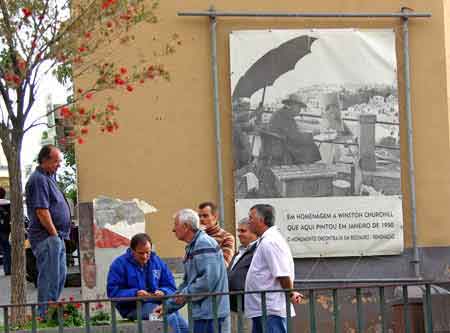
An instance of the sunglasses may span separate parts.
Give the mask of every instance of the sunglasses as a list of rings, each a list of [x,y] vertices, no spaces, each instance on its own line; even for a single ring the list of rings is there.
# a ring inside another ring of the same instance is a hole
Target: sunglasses
[[[197,215],[201,218],[208,218],[209,216],[209,214],[199,214]]]

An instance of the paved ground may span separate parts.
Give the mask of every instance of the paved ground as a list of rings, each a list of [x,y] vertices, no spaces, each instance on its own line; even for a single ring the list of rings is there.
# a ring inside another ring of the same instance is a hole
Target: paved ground
[[[10,276],[5,276],[2,271],[0,274],[0,304],[10,304],[10,290],[11,292],[10,283]],[[37,301],[37,290],[32,283],[27,282],[26,290],[27,298],[27,303],[33,303]],[[65,288],[62,297],[68,298],[68,297],[72,296],[76,299],[81,299],[81,288]]]
[[[10,304],[10,296],[11,292],[10,281],[10,276],[5,276],[3,271],[3,267],[0,267],[0,305],[6,304]],[[37,302],[37,290],[32,283],[27,282],[26,289],[27,303],[32,303]],[[68,298],[72,296],[76,299],[81,299],[81,288],[65,288],[61,297]],[[3,314],[0,314],[0,326],[3,322]]]

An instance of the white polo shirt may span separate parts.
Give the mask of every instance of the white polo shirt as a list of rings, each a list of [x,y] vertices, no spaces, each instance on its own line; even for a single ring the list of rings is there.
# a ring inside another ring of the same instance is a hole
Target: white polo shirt
[[[261,236],[259,244],[256,250],[246,277],[245,291],[261,291],[282,289],[280,282],[275,278],[289,276],[294,282],[294,261],[289,247],[286,241],[275,226],[266,230],[264,234]],[[266,293],[267,315],[274,315],[282,317],[286,317],[286,302],[284,293]],[[261,302],[261,298],[260,294],[245,294],[245,313],[246,317],[250,318],[262,316]],[[291,316],[295,316],[294,308],[291,303]]]

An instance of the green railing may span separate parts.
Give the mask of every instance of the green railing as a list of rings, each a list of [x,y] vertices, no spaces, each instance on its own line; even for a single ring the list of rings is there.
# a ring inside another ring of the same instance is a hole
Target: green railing
[[[424,286],[423,304],[424,314],[425,332],[433,333],[433,314],[431,300],[431,282],[424,283],[402,283],[378,285],[368,285],[348,286],[336,288],[316,288],[285,290],[269,290],[249,292],[212,293],[184,295],[187,305],[187,314],[190,332],[193,332],[192,305],[193,297],[206,296],[212,298],[215,332],[219,332],[218,303],[218,297],[226,295],[236,295],[238,311],[237,332],[242,332],[244,317],[243,310],[243,299],[245,294],[254,293],[260,294],[263,328],[264,333],[267,319],[267,294],[284,292],[286,305],[287,332],[294,332],[293,321],[291,317],[290,299],[289,294],[293,291],[300,291],[306,297],[302,306],[306,306],[309,313],[309,333],[318,332],[317,317],[317,295],[324,292],[331,293],[332,306],[331,317],[335,333],[343,332],[341,325],[343,320],[339,298],[340,294],[354,291],[356,300],[356,310],[354,314],[356,319],[356,332],[364,333],[365,311],[365,305],[363,301],[363,293],[365,289],[377,290],[378,313],[380,332],[389,332],[388,321],[386,313],[388,306],[385,293],[387,288],[401,287],[402,293],[402,299],[404,332],[408,333],[412,332],[412,326],[410,318],[408,290],[408,286]],[[91,333],[97,322],[93,319],[98,317],[98,309],[91,313],[91,306],[106,303],[110,305],[107,318],[106,325],[110,326],[110,332],[115,333],[119,332],[118,326],[125,322],[119,320],[115,309],[115,303],[122,301],[135,301],[137,310],[137,320],[126,324],[135,326],[135,332],[144,333],[144,324],[142,319],[142,303],[148,298],[99,299],[93,300],[75,300],[52,303],[48,304],[56,321],[55,331],[64,332],[67,314],[65,310],[71,305],[78,310],[81,320],[79,324],[81,332]],[[30,321],[24,330],[28,332],[38,332],[40,319],[37,315],[39,304],[34,303],[19,305],[0,305],[0,308],[3,312],[3,329],[5,333],[14,332],[16,328],[11,327],[11,311],[18,307],[25,307]],[[167,315],[164,307],[162,319],[161,324],[165,333],[169,331]],[[174,295],[160,298],[164,305]]]

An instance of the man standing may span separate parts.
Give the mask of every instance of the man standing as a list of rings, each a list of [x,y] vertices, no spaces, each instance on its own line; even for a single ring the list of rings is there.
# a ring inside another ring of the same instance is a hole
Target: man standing
[[[186,299],[183,295],[195,294],[202,293],[228,293],[228,283],[225,262],[221,250],[216,241],[200,229],[198,214],[194,210],[188,209],[182,209],[175,214],[173,230],[177,239],[187,243],[184,264],[184,279],[177,292],[182,295],[172,298],[167,301],[167,312],[170,313],[177,310],[186,304]],[[192,316],[194,323],[194,333],[214,333],[214,317],[213,296],[195,296],[192,300]],[[227,295],[216,296],[217,308],[217,316],[219,323],[219,333],[221,330],[221,325],[225,317],[229,316],[229,299]],[[157,315],[162,315],[162,305],[155,309]]]
[[[245,218],[239,221],[237,230],[240,243],[241,244],[238,251],[234,256],[230,264],[228,271],[229,291],[243,291],[245,288],[245,281],[257,244],[257,235],[250,230],[249,225],[249,218]],[[231,327],[237,327],[237,323],[238,313],[244,309],[243,295],[230,295],[230,308],[232,312],[231,315],[232,322]],[[245,319],[243,322],[243,332],[249,332],[250,326]],[[238,301],[237,303],[238,296],[242,300],[241,304],[242,308],[238,306]]]
[[[57,301],[63,289],[66,276],[66,254],[64,240],[69,238],[71,216],[69,206],[63,194],[57,186],[56,177],[56,172],[60,165],[62,158],[60,150],[52,145],[45,145],[38,154],[38,161],[39,165],[30,177],[26,185],[26,203],[30,225],[28,231],[28,237],[37,262],[38,274],[38,303],[44,303],[50,301]],[[42,305],[39,309],[41,317],[45,315],[46,305]]]
[[[198,214],[200,218],[200,223],[208,235],[216,240],[222,250],[225,261],[227,268],[234,254],[235,250],[235,240],[233,236],[228,232],[221,228],[218,222],[218,216],[217,207],[214,203],[210,202],[202,202],[198,207]]]
[[[130,243],[130,247],[125,253],[114,260],[110,267],[107,280],[107,296],[111,298],[140,297],[159,297],[172,294],[176,291],[176,287],[172,273],[167,266],[152,250],[152,242],[150,237],[146,233],[141,233],[133,236]],[[136,301],[122,301],[116,303],[116,307],[123,318],[127,318],[131,320],[136,320],[138,316],[136,306]],[[177,312],[173,312],[168,318],[169,325],[172,329],[174,333],[188,332],[188,324]],[[143,300],[141,318],[145,320],[149,320],[149,315],[161,303],[157,298]]]
[[[274,207],[266,204],[257,204],[250,209],[249,215],[250,229],[260,237],[258,246],[255,253],[246,277],[245,288],[246,291],[258,291],[284,289],[292,289],[294,278],[294,264],[292,255],[289,246],[285,240],[274,225],[275,219]],[[286,308],[285,294],[281,292],[279,293],[268,293],[266,303],[267,311],[266,332],[271,333],[286,332],[287,321],[286,317],[287,313]],[[247,317],[252,319],[253,323],[252,333],[262,332],[263,324],[262,320],[261,299],[260,294],[251,293],[246,295],[245,300],[245,312]],[[297,304],[302,300],[303,295],[295,291],[290,293],[290,298],[292,303]],[[291,304],[291,315],[295,315],[293,307]]]
[[[9,236],[11,231],[10,214],[10,200],[5,199],[6,193],[5,189],[2,187],[0,187],[0,244],[3,251],[3,259],[4,275],[11,275],[11,247],[9,241]]]

